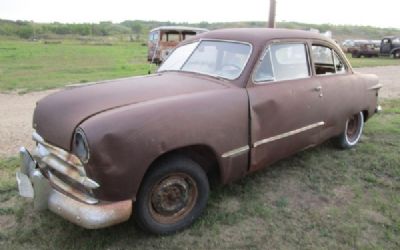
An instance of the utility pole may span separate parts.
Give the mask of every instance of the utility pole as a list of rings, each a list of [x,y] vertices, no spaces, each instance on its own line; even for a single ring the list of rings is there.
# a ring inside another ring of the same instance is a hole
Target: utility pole
[[[270,0],[269,18],[268,25],[269,28],[274,28],[276,27],[276,23],[275,19],[276,15],[276,0]]]

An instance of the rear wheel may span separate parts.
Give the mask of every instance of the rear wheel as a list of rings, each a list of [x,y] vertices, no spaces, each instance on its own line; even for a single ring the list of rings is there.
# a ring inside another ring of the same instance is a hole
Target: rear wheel
[[[363,130],[364,124],[364,117],[363,112],[360,112],[350,117],[346,122],[345,131],[334,139],[335,144],[339,147],[343,149],[346,149],[354,147],[359,141]]]
[[[393,53],[393,57],[397,59],[400,59],[400,50],[398,50]]]
[[[357,52],[353,52],[352,54],[352,58],[360,58],[361,56],[361,54]]]
[[[200,165],[190,159],[181,157],[174,157],[162,161],[151,169],[144,179],[140,189],[134,212],[136,220],[139,226],[145,230],[155,234],[170,234],[181,230],[192,224],[202,213],[207,203],[209,191],[209,185],[207,177]]]

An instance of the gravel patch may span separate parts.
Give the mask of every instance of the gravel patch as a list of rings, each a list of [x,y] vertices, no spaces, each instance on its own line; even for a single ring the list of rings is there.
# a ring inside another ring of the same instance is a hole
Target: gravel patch
[[[21,146],[25,146],[30,149],[33,149],[34,144],[31,138],[33,130],[32,127],[32,117],[35,105],[37,101],[45,96],[55,92],[57,90],[49,90],[51,91],[35,92],[22,95],[14,94],[0,94],[0,157],[14,156],[18,154],[19,148]]]
[[[31,137],[33,131],[32,126],[32,116],[36,101],[46,96],[59,90],[49,90],[47,91],[30,93],[22,95],[14,94],[0,94],[0,157],[16,156],[20,146],[24,146],[31,150],[34,146]],[[384,67],[358,68],[354,70],[361,73],[369,73],[378,75],[380,82],[385,86],[380,90],[380,98],[400,98],[400,66],[386,66]]]
[[[386,98],[395,99],[400,98],[400,66],[385,66],[383,67],[375,67],[363,68],[359,68],[353,69],[357,72],[369,74],[374,74],[378,76],[381,84],[385,86],[380,90],[379,94],[381,98]]]

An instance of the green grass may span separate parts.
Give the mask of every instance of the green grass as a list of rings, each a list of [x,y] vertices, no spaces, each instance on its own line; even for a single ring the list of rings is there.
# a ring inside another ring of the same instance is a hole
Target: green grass
[[[352,67],[356,68],[365,67],[387,66],[394,65],[400,65],[400,60],[388,57],[367,58],[361,57],[363,58],[352,58],[351,54],[346,54],[346,55],[350,62],[352,66]]]
[[[101,42],[97,44],[83,43],[76,40],[64,40],[59,44],[46,44],[42,42],[31,42],[19,40],[5,40],[5,38],[0,38],[0,92],[15,91],[21,93],[61,87],[70,84],[109,79],[138,75],[142,75],[147,74],[149,67],[146,60],[147,47],[143,46],[139,43],[119,42],[106,43],[102,45]],[[400,60],[385,57],[379,58],[367,58],[355,59],[348,56],[353,67],[363,67],[393,65],[400,65]]]
[[[117,42],[111,44],[84,44],[78,41],[70,40],[64,40],[59,44],[46,44],[42,42],[32,42],[17,40],[12,40],[6,41],[2,40],[0,44],[0,91],[17,91],[21,92],[32,91],[61,87],[69,84],[108,79],[147,74],[148,66],[146,59],[147,47],[143,46],[139,43]]]
[[[368,121],[360,144],[352,150],[338,150],[328,142],[315,148],[307,150],[230,185],[213,189],[205,214],[193,226],[176,235],[159,237],[146,234],[137,229],[133,221],[102,230],[86,230],[78,227],[47,211],[38,213],[34,212],[30,203],[18,197],[14,179],[14,171],[19,166],[16,158],[0,160],[0,248],[5,249],[146,249],[389,249],[400,249],[400,99],[383,102],[384,112]]]

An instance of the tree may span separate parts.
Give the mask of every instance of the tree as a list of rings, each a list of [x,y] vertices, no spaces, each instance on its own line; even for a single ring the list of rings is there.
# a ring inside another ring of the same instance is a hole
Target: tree
[[[140,23],[136,22],[132,24],[131,29],[133,34],[136,35],[136,40],[139,40],[141,32],[142,32],[142,25]],[[132,38],[131,39],[132,41]]]
[[[33,37],[34,33],[33,28],[29,25],[23,25],[25,26],[21,26],[17,31],[17,35],[22,38],[24,39],[28,39],[32,37]]]

